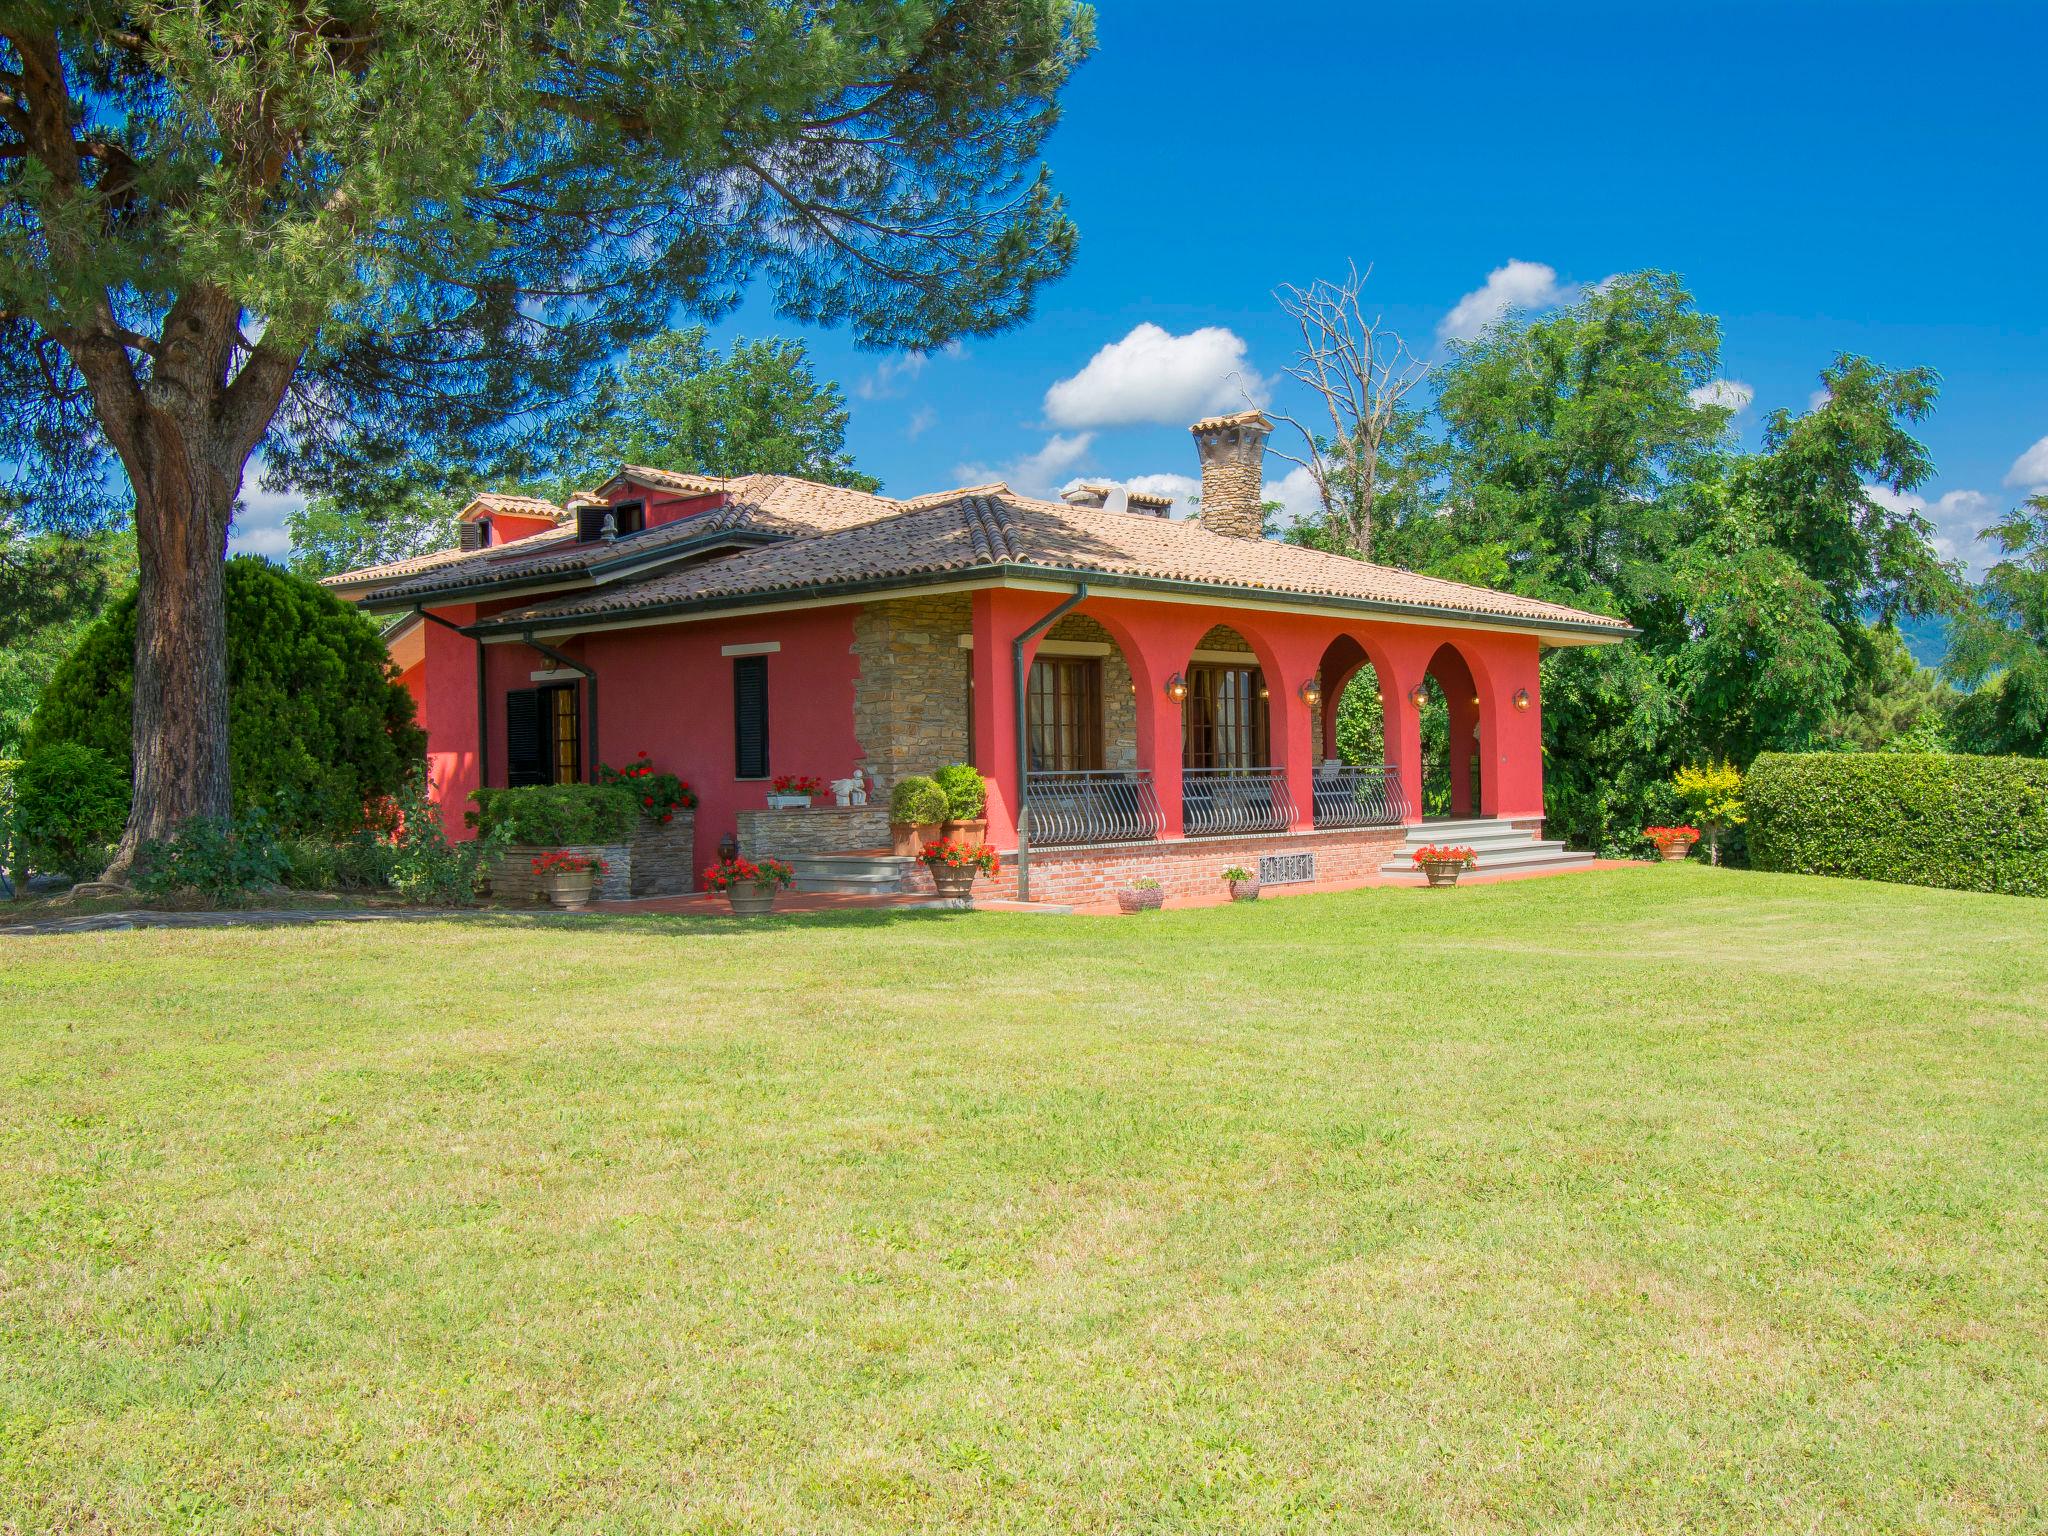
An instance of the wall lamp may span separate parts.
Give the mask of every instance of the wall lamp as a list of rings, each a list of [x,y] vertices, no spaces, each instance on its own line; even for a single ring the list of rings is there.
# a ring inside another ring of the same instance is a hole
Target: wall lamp
[[[1177,671],[1166,681],[1164,690],[1167,697],[1176,704],[1185,702],[1189,692],[1188,684],[1183,674]]]
[[[1318,679],[1312,677],[1300,685],[1298,692],[1299,696],[1305,705],[1312,709],[1320,703],[1322,696],[1322,690]]]
[[[1423,707],[1427,698],[1427,691],[1425,685],[1419,683],[1410,690],[1408,697],[1413,706],[1419,709]]]
[[[1528,690],[1523,689],[1517,691],[1513,699],[1514,708],[1519,712],[1526,712],[1531,706],[1531,696]]]

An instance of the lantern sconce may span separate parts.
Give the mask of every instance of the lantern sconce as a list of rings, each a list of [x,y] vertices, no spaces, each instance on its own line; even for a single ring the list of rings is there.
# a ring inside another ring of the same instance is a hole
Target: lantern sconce
[[[1183,674],[1177,671],[1166,680],[1165,689],[1166,696],[1176,704],[1184,703],[1188,696],[1189,689],[1188,684]]]
[[[1419,683],[1409,691],[1408,698],[1412,705],[1418,709],[1424,706],[1427,696],[1426,688],[1423,684]]]
[[[1322,696],[1319,680],[1312,677],[1299,686],[1298,694],[1303,703],[1312,709],[1320,703]]]
[[[1514,694],[1513,705],[1518,712],[1526,712],[1531,706],[1531,695],[1527,689],[1523,689]]]

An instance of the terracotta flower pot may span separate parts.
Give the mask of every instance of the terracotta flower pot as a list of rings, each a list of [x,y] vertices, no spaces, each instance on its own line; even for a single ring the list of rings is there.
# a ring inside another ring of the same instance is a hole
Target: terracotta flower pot
[[[942,824],[943,837],[957,841],[968,848],[980,848],[985,844],[988,823],[985,817],[965,820],[949,819]]]
[[[1681,862],[1686,859],[1693,844],[1693,840],[1684,838],[1661,841],[1656,845],[1662,862]]]
[[[779,891],[774,884],[736,885],[727,888],[726,895],[734,915],[750,916],[768,914],[774,909]]]
[[[1232,902],[1246,902],[1259,900],[1262,885],[1254,878],[1249,880],[1228,882]]]
[[[897,856],[914,857],[928,844],[939,840],[942,824],[938,823],[914,824],[895,824],[891,823],[892,850]]]
[[[1462,860],[1427,860],[1420,865],[1429,887],[1454,886],[1466,867]]]
[[[1159,909],[1163,906],[1164,894],[1163,888],[1153,887],[1149,888],[1124,888],[1117,891],[1117,900],[1120,910],[1126,914]]]
[[[932,876],[939,895],[950,900],[971,901],[973,883],[978,871],[972,867],[956,867],[941,865],[930,866]]]
[[[591,898],[595,884],[595,875],[592,870],[579,871],[558,871],[547,877],[547,895],[553,906],[564,910],[579,910],[586,907]]]

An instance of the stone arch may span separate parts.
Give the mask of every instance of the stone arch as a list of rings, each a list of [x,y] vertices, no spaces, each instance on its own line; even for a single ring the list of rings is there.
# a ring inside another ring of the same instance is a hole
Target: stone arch
[[[1489,680],[1483,663],[1453,639],[1445,639],[1435,648],[1425,669],[1425,679],[1440,688],[1445,705],[1445,765],[1449,781],[1450,815],[1462,818],[1477,817],[1488,802],[1490,788],[1483,767],[1487,751],[1482,723],[1487,717]]]
[[[1137,767],[1139,758],[1136,672],[1130,655],[1121,637],[1097,618],[1082,610],[1065,615],[1040,637],[1032,653],[1033,662],[1044,657],[1073,653],[1066,647],[1108,648],[1094,658],[1100,662],[1101,768],[1126,772]]]

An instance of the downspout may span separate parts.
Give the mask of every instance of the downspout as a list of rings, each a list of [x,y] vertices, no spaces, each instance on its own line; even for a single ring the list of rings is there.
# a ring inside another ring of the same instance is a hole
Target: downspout
[[[1013,693],[1015,702],[1017,811],[1017,880],[1019,901],[1029,901],[1029,844],[1027,798],[1029,748],[1028,739],[1028,707],[1025,676],[1025,646],[1088,597],[1088,586],[1080,582],[1071,595],[1014,638],[1012,643]]]
[[[479,788],[489,788],[488,755],[488,697],[485,670],[485,651],[483,637],[473,635],[476,655],[476,698],[477,708]],[[430,612],[416,605],[413,611],[419,618],[439,625],[460,635],[469,634],[463,627]]]
[[[522,631],[522,640],[527,646],[560,665],[580,673],[588,684],[589,704],[588,759],[590,776],[594,778],[595,770],[600,761],[599,739],[598,681],[595,670],[537,640],[531,630]]]

